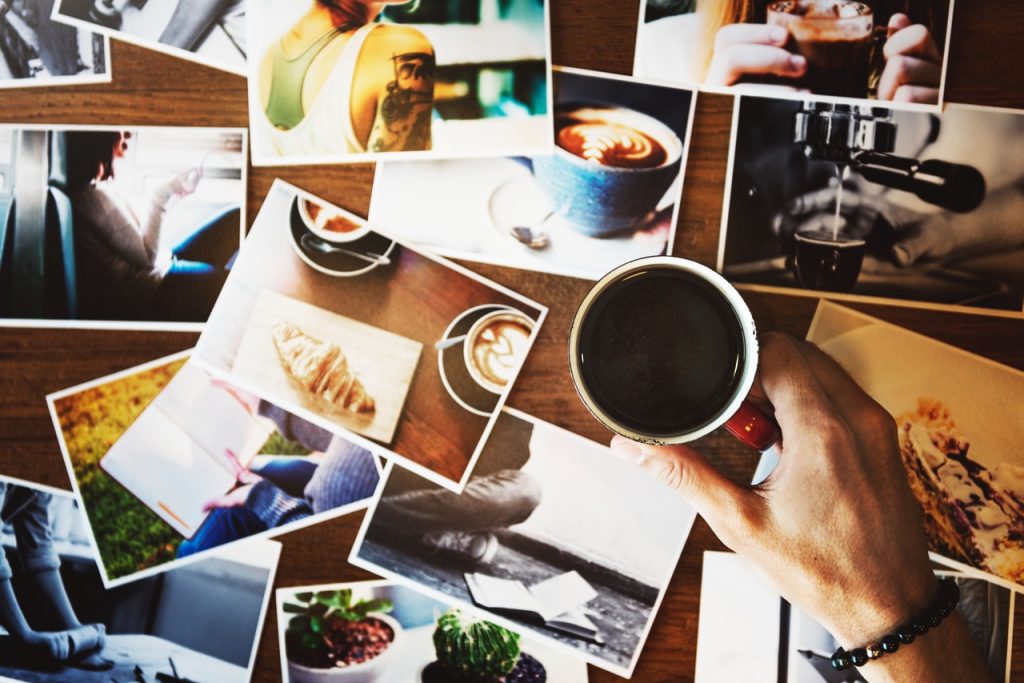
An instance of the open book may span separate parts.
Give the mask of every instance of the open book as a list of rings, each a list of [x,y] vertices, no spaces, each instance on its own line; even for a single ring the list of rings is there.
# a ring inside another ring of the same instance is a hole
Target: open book
[[[246,467],[269,437],[270,431],[264,420],[253,415],[242,401],[228,390],[213,383],[211,376],[191,363],[186,363],[111,447],[100,462],[100,467],[182,535],[190,539],[208,516],[202,509],[205,502],[229,492],[236,484],[236,476],[225,451],[231,450]]]
[[[465,573],[465,578],[474,602],[491,610],[513,612],[540,619],[547,627],[599,643],[603,642],[597,627],[584,613],[583,606],[599,594],[575,570],[551,578],[529,587],[519,581],[502,579],[479,573]]]

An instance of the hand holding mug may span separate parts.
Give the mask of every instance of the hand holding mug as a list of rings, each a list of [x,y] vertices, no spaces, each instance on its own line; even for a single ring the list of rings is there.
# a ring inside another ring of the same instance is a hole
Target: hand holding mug
[[[728,86],[737,84],[746,77],[764,78],[769,77],[795,81],[792,90],[796,89],[795,80],[804,76],[807,68],[807,61],[803,56],[792,53],[785,48],[791,37],[787,27],[775,25],[738,23],[724,26],[717,33],[711,62],[704,84],[711,85]]]
[[[919,24],[914,25],[906,14],[893,14],[888,25],[888,38],[883,51],[886,59],[886,64],[878,85],[878,98],[882,100],[934,104],[938,102],[942,65],[942,57],[929,28]]]
[[[811,344],[781,335],[767,334],[762,337],[759,376],[751,394],[769,400],[782,433],[779,464],[763,483],[752,488],[728,480],[694,449],[680,445],[664,447],[637,444],[617,437],[612,442],[613,452],[644,467],[683,495],[725,544],[745,558],[766,577],[780,595],[822,623],[847,648],[860,647],[881,637],[926,608],[937,588],[930,566],[920,512],[903,470],[894,421],[884,409],[863,392],[838,364]],[[956,614],[903,651],[870,663],[862,670],[870,680],[989,680],[986,665]]]

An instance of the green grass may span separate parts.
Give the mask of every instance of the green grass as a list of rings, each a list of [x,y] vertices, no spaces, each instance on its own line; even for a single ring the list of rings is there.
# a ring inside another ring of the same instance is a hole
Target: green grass
[[[115,579],[173,560],[182,537],[100,468],[99,462],[113,444],[178,371],[185,361],[177,361],[68,396],[55,402],[55,407],[87,514],[108,578]],[[285,455],[307,455],[309,450],[274,433],[261,452]]]

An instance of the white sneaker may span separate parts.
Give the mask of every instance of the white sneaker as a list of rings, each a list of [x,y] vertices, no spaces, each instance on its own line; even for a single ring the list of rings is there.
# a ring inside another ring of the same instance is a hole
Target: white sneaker
[[[495,535],[489,532],[473,532],[450,531],[429,533],[423,536],[420,543],[431,554],[445,554],[461,560],[479,564],[489,563],[495,556],[499,547],[499,542]]]

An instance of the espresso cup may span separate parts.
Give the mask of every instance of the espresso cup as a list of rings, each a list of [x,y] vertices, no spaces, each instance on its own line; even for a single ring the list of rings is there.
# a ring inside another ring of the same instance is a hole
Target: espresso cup
[[[873,39],[873,13],[868,3],[852,0],[838,0],[828,3],[815,2],[811,0],[779,0],[768,5],[767,23],[786,27],[790,32],[791,40],[787,48],[805,57],[807,61],[807,71],[801,79],[789,82],[797,87],[804,88],[815,94],[859,98],[867,98],[870,64],[870,56]]]
[[[737,291],[719,274],[699,264],[681,258],[658,256],[631,261],[609,272],[586,294],[574,317],[569,337],[569,367],[577,393],[592,414],[609,429],[632,440],[652,444],[677,444],[696,440],[723,425],[743,442],[761,451],[770,448],[781,436],[776,422],[746,400],[757,369],[758,347],[753,317]]]
[[[679,175],[683,146],[679,138],[667,125],[648,115],[623,107],[600,104],[573,103],[560,105],[555,110],[556,147],[553,154],[533,158],[534,177],[551,199],[555,209],[565,217],[573,228],[585,235],[597,237],[636,228],[655,207]]]
[[[527,347],[535,322],[524,313],[515,309],[508,308],[489,313],[481,317],[470,327],[463,342],[463,356],[469,376],[482,388],[489,392],[500,395],[505,389],[525,357]]]
[[[304,197],[298,196],[299,213],[305,226],[314,234],[322,240],[335,243],[346,243],[356,241],[370,232],[370,225],[357,216],[339,208],[330,206]]]
[[[840,237],[834,237],[827,230],[795,234],[794,274],[799,284],[808,289],[837,292],[850,292],[858,280],[866,250],[866,240]]]

